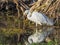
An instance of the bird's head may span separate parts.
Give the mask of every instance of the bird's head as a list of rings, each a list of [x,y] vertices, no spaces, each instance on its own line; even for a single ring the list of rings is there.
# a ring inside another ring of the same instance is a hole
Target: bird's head
[[[25,18],[27,18],[28,13],[29,15],[29,10],[26,10],[23,15],[24,15]]]
[[[24,13],[24,15],[28,15],[29,11],[30,10],[26,10]]]

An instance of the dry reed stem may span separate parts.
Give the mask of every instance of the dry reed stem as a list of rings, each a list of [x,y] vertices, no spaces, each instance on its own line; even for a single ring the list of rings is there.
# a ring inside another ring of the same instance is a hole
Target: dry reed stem
[[[13,1],[16,5],[16,9],[19,11],[17,12],[18,14],[17,20],[19,20],[21,14],[20,13],[19,7],[18,0],[13,0]],[[20,20],[18,23],[18,27],[20,28]]]
[[[43,10],[41,11],[46,12],[49,6],[51,5],[52,1],[53,0],[47,0],[47,1],[36,9],[38,11]]]
[[[18,19],[20,16],[20,12],[18,6],[19,8],[18,1],[19,0],[13,0],[13,1],[16,5],[16,7],[18,11]]]
[[[42,0],[38,0],[35,4],[36,5],[34,5],[30,8],[30,12],[33,12],[39,5],[40,7],[40,3],[42,2]]]
[[[22,0],[19,1],[19,2],[22,7],[26,9],[30,9],[29,8],[25,3],[24,4]]]

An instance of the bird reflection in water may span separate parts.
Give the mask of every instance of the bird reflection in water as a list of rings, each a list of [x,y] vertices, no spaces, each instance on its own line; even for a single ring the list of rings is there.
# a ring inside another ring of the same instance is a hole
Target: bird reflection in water
[[[41,32],[37,31],[39,32],[33,34],[28,37],[28,43],[26,43],[26,45],[34,43],[40,43],[44,41],[50,34],[53,34],[51,33],[55,30],[54,29],[53,27],[44,27],[41,29],[39,29],[43,31]]]

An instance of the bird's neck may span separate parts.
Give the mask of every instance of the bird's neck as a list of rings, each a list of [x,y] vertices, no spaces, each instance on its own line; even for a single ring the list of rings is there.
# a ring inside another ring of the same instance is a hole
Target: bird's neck
[[[30,18],[32,13],[30,11],[27,16],[29,18]]]

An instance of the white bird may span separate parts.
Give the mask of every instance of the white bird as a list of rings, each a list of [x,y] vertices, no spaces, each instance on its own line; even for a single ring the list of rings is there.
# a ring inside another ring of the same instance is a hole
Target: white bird
[[[27,10],[23,13],[27,15],[27,17],[29,20],[41,25],[45,24],[49,25],[53,25],[53,21],[50,19],[45,15],[39,12],[34,11],[34,12],[31,13],[29,10]]]
[[[35,43],[39,43],[45,40],[47,36],[53,32],[53,30],[52,32],[53,28],[48,28],[48,29],[40,33],[40,32],[34,34],[28,37],[28,41],[30,44]]]
[[[39,12],[35,11],[31,13],[29,10],[26,10],[24,13],[24,15],[27,15],[27,18],[31,21],[32,21],[36,23],[36,32],[37,30],[37,24],[41,25],[45,25],[44,24],[52,26],[54,24],[52,20],[50,19],[45,15]]]

